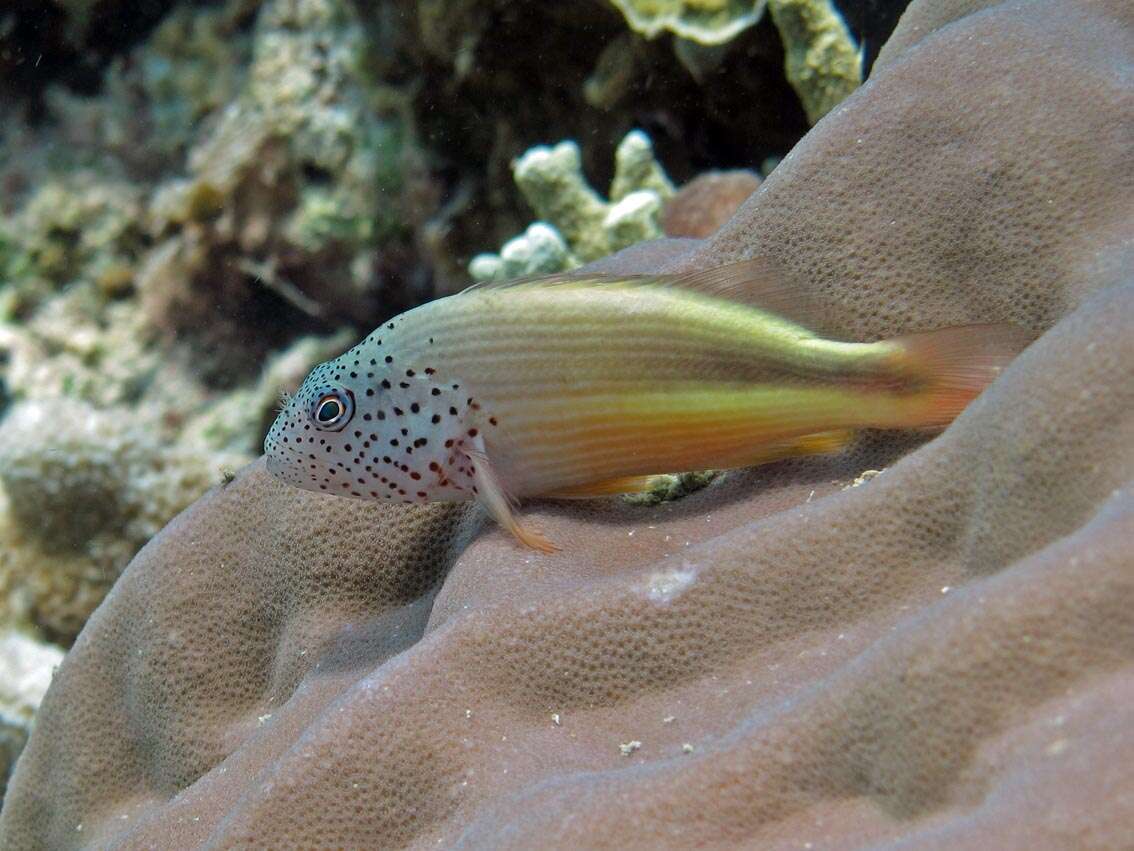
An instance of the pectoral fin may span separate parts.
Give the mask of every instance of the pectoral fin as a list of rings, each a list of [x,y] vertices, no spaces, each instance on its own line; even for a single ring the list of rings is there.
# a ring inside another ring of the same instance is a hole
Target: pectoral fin
[[[497,475],[486,453],[478,449],[464,449],[473,467],[473,478],[478,500],[495,520],[525,546],[546,554],[557,552],[561,549],[544,536],[539,530],[521,522],[515,512],[519,502],[509,494]]]

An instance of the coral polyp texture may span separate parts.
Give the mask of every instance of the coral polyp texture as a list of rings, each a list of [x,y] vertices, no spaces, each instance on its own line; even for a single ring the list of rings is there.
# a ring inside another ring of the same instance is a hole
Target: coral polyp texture
[[[501,261],[519,269],[564,269],[659,233],[659,212],[670,187],[645,136],[634,133],[619,150],[613,203],[593,192],[602,216],[578,219],[582,229],[535,223],[507,174],[514,157],[541,141],[579,138],[588,157],[599,158],[645,116],[673,173],[689,176],[704,168],[704,152],[683,144],[688,130],[748,161],[785,151],[806,129],[782,70],[779,42],[767,38],[753,56],[712,49],[686,66],[720,71],[754,67],[721,86],[678,65],[666,39],[646,41],[609,4],[513,4],[505,12],[492,0],[455,3],[411,0],[223,0],[207,3],[105,3],[7,4],[0,13],[0,97],[5,109],[0,141],[0,411],[4,468],[0,477],[0,625],[66,647],[135,553],[183,507],[254,458],[283,390],[293,389],[314,364],[335,356],[372,325],[430,298],[465,287],[470,256],[524,230]],[[548,216],[570,218],[570,206],[586,194],[580,165],[560,200],[534,187]]]
[[[845,453],[722,475],[677,499],[530,504],[522,510],[565,548],[553,559],[522,551],[473,509],[459,505],[389,506],[322,498],[275,481],[258,462],[192,505],[138,554],[79,636],[48,691],[0,813],[0,845],[13,848],[326,847],[576,848],[581,847],[1124,848],[1134,824],[1134,382],[1134,300],[1130,200],[1134,195],[1134,106],[1123,70],[1134,56],[1134,13],[1127,2],[969,3],[912,4],[865,85],[826,116],[711,237],[639,243],[593,265],[622,273],[702,269],[764,253],[780,265],[832,334],[863,340],[960,323],[1012,321],[1041,335],[942,435],[866,435]]]
[[[9,626],[0,628],[0,798],[4,793],[8,777],[33,725],[35,711],[48,687],[55,669],[62,661],[63,651],[54,645],[43,642],[23,632]]]

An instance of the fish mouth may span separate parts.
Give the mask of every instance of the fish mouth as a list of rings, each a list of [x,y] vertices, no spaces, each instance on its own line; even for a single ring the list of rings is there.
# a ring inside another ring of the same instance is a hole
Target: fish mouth
[[[265,460],[268,473],[281,478],[287,467],[286,460],[278,456],[275,450],[270,450],[265,452]]]
[[[296,473],[300,469],[303,459],[298,453],[283,445],[269,434],[269,438],[265,442],[265,464],[269,473],[286,481],[291,481],[296,478]]]

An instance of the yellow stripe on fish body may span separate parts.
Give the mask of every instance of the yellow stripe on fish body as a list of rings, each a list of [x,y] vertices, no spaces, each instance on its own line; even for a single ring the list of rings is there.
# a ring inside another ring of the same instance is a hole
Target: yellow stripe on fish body
[[[891,428],[943,424],[963,408],[1020,347],[1021,335],[1003,328],[955,329],[871,344],[832,341],[766,310],[685,287],[675,278],[620,280],[582,276],[471,290],[412,310],[383,326],[346,354],[315,369],[281,414],[265,442],[270,470],[301,487],[357,497],[413,501],[477,498],[522,541],[546,550],[548,543],[519,523],[511,510],[511,496],[611,490],[608,482],[651,474],[742,466],[826,445],[807,436],[865,427]],[[721,269],[735,278],[739,265]]]
[[[847,382],[869,378],[896,352],[889,344],[851,345],[823,341],[803,327],[749,307],[667,287],[591,286],[476,291],[440,301],[408,314],[395,336],[413,362],[433,359],[462,379],[481,409],[497,419],[497,427],[484,429],[487,452],[510,491],[520,496],[548,493],[587,482],[641,474],[743,465],[737,458],[760,456],[760,444],[833,428],[880,424],[900,417],[900,406],[891,394],[880,395],[864,418],[864,391],[849,387]]]

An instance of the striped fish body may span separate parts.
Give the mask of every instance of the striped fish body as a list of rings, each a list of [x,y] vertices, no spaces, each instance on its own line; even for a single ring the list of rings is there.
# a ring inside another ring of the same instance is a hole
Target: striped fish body
[[[463,414],[462,426],[476,430],[503,483],[516,497],[560,493],[598,482],[657,473],[745,466],[758,460],[770,445],[780,446],[795,437],[851,427],[901,425],[910,414],[908,396],[875,388],[900,370],[887,368],[899,350],[890,344],[845,344],[820,339],[801,326],[744,305],[665,287],[555,287],[540,290],[519,288],[475,291],[435,302],[404,315],[389,330],[395,363],[404,362],[418,374],[431,367],[444,385],[457,382],[466,394],[457,401],[476,406]]]
[[[731,468],[840,445],[821,437],[865,427],[898,428],[941,425],[952,419],[1020,348],[1022,336],[1001,326],[952,329],[872,344],[828,340],[777,314],[664,279],[622,280],[570,278],[478,289],[432,302],[391,320],[345,354],[316,368],[277,418],[264,444],[270,471],[300,487],[359,498],[410,501],[479,499],[523,541],[545,550],[540,538],[526,534],[512,512],[515,497],[542,495],[584,496],[630,489],[636,477],[666,472]]]

